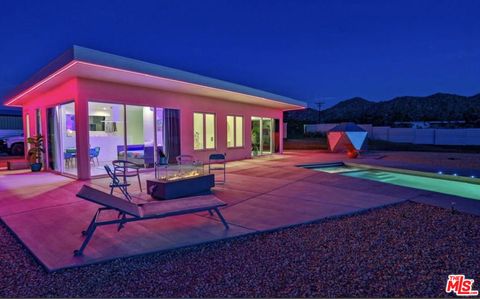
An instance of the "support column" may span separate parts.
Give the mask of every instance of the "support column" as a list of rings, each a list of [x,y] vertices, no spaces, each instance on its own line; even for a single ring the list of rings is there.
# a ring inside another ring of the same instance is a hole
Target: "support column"
[[[77,163],[78,179],[85,180],[90,178],[90,168],[89,145],[89,130],[88,107],[88,100],[82,97],[80,93],[77,93],[77,96],[75,100],[75,115],[76,137],[76,147]]]
[[[282,154],[283,154],[284,138],[284,126],[283,111],[279,119],[279,153]]]
[[[31,128],[30,124],[31,120],[30,111],[22,107],[23,130],[24,134],[24,159],[27,160],[28,156],[28,151],[30,147],[27,141],[27,140],[30,136]]]

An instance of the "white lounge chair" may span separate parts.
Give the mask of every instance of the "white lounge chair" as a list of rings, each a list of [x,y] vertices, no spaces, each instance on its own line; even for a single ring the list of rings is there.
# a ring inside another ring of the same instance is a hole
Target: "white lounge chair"
[[[98,226],[118,224],[118,232],[126,223],[130,222],[188,214],[204,211],[208,211],[212,215],[214,210],[227,230],[229,227],[218,208],[227,205],[213,195],[208,195],[191,197],[162,201],[157,201],[140,204],[134,203],[115,196],[84,185],[77,194],[78,197],[102,206],[98,209],[86,230],[81,233],[86,237],[79,249],[74,251],[74,256],[80,256],[88,244]],[[105,210],[114,210],[119,212],[117,219],[100,221],[98,220],[100,213]]]

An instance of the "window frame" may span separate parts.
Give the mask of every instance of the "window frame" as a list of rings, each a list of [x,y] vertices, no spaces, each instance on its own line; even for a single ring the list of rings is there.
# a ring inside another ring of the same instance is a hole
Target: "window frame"
[[[194,111],[192,115],[192,128],[193,126],[192,135],[193,142],[192,146],[194,151],[213,151],[217,149],[217,114],[213,112],[206,112]],[[194,136],[195,130],[195,114],[201,114],[202,116],[202,123],[203,133],[202,144],[202,148],[195,148]],[[213,147],[211,148],[207,148],[207,133],[206,116],[208,115],[213,115],[213,129],[214,127],[213,134],[214,139],[213,142]]]
[[[226,117],[227,130],[226,131],[227,134],[226,143],[227,148],[232,149],[240,149],[245,147],[245,119],[244,115],[234,114],[228,114]],[[233,117],[233,146],[229,146],[228,143],[228,117]],[[240,146],[237,145],[237,118],[241,118],[242,120],[242,145]]]

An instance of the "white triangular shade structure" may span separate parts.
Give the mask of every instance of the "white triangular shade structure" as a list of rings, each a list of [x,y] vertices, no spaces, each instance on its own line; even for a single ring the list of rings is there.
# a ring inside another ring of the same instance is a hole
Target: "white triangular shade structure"
[[[328,140],[329,147],[332,152],[345,151],[357,151],[361,149],[365,140],[367,136],[367,132],[360,127],[352,123],[343,123],[333,128],[329,131],[327,136]]]
[[[331,151],[336,152],[342,151],[350,149],[350,145],[351,143],[345,133],[339,132],[333,132],[328,134],[329,143]]]
[[[329,133],[328,134],[328,140],[329,148],[333,151],[339,142],[342,137],[343,134],[340,132],[331,132]]]
[[[360,150],[366,138],[367,134],[367,132],[345,132],[345,133],[352,144],[354,146],[356,150]]]

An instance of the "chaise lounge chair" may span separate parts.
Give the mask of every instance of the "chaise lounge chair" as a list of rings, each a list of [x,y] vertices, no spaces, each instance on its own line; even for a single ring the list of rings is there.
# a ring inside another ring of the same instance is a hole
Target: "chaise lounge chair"
[[[200,196],[163,201],[158,201],[141,204],[134,203],[104,192],[95,189],[84,184],[76,196],[99,205],[104,206],[98,209],[86,230],[82,231],[82,235],[86,237],[80,248],[74,251],[74,256],[80,256],[88,244],[98,226],[117,224],[119,232],[127,222],[131,222],[152,219],[163,218],[173,216],[189,214],[203,211],[207,211],[212,215],[214,210],[227,230],[229,228],[228,224],[220,213],[219,208],[227,204],[212,195]],[[105,210],[113,210],[119,213],[117,219],[100,221],[99,218],[100,213]]]

